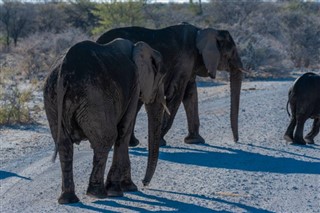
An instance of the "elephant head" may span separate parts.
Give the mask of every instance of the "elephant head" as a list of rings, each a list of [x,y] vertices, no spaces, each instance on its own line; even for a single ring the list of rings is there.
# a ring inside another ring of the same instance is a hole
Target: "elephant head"
[[[198,30],[196,40],[196,46],[198,50],[202,57],[205,67],[207,71],[200,70],[197,74],[201,76],[209,76],[214,79],[216,75],[216,70],[225,70],[230,72],[231,102],[231,126],[235,142],[239,141],[238,140],[238,120],[240,97],[241,86],[242,78],[243,66],[236,47],[235,43],[232,38],[229,32],[224,30],[217,30],[210,28]]]

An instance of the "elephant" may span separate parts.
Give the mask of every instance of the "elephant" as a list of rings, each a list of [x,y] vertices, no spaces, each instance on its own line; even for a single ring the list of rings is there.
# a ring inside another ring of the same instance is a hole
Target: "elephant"
[[[238,142],[238,120],[240,96],[241,86],[244,69],[234,41],[229,32],[225,30],[218,30],[211,28],[201,29],[185,22],[181,24],[159,29],[149,29],[141,27],[128,27],[111,29],[103,34],[97,39],[97,43],[104,44],[118,37],[130,40],[134,42],[142,40],[147,43],[153,48],[161,53],[163,57],[163,64],[162,68],[166,74],[164,82],[167,105],[171,114],[165,113],[163,119],[161,135],[161,146],[167,145],[164,137],[172,126],[173,120],[182,101],[186,114],[188,126],[188,134],[183,141],[188,144],[194,144],[205,143],[205,141],[199,133],[199,127],[200,125],[198,107],[198,100],[196,80],[196,76],[208,77],[209,76],[214,79],[216,75],[216,70],[226,70],[230,72],[231,102],[231,125],[234,141]],[[130,142],[130,146],[135,146],[140,143],[133,133]],[[139,102],[137,112],[143,104]]]
[[[314,144],[314,140],[315,136],[319,133],[320,123],[320,75],[310,72],[304,74],[295,81],[293,85],[289,90],[287,106],[287,110],[289,117],[290,115],[288,108],[289,103],[292,114],[290,123],[285,133],[284,138],[285,140],[294,144],[305,145],[306,143],[310,144]],[[308,118],[314,119],[312,130],[303,139],[304,124]]]
[[[163,79],[165,74],[161,71],[162,61],[162,55],[144,42],[132,43],[130,40],[116,39],[109,43],[102,45],[92,41],[85,41],[77,43],[69,49],[63,58],[62,62],[53,69],[46,79],[44,89],[44,107],[56,148],[53,161],[59,153],[62,175],[62,192],[58,200],[59,204],[74,203],[80,201],[75,193],[75,188],[73,178],[73,143],[79,144],[83,140],[89,140],[94,153],[93,160],[93,166],[87,191],[87,195],[99,198],[118,196],[123,196],[123,192],[130,191],[136,191],[137,187],[133,182],[131,178],[130,163],[128,151],[130,137],[133,130],[135,115],[139,99],[145,104],[148,115],[149,129],[149,149],[148,162],[145,177],[143,181],[145,185],[149,183],[155,171],[158,159],[161,125],[165,104]],[[104,185],[104,174],[109,151],[114,146],[113,161]],[[154,107],[153,103],[161,103],[162,107]]]

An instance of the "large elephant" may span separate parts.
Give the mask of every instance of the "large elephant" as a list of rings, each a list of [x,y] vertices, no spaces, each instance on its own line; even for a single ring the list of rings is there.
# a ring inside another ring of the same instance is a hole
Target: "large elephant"
[[[156,30],[139,27],[129,27],[114,29],[106,32],[97,39],[97,43],[106,43],[117,37],[125,38],[134,42],[142,40],[147,43],[153,48],[159,51],[163,57],[164,69],[166,73],[164,83],[167,102],[171,115],[165,114],[163,120],[161,138],[162,136],[161,145],[166,145],[164,137],[171,127],[175,116],[181,102],[183,102],[187,117],[188,127],[188,136],[184,139],[185,143],[193,144],[205,142],[199,133],[200,121],[199,123],[197,88],[195,80],[196,75],[205,77],[209,76],[214,79],[216,75],[216,70],[226,70],[230,72],[231,100],[231,125],[234,141],[238,142],[238,122],[239,106],[243,67],[235,44],[229,32],[224,30],[216,30],[211,28],[201,29],[187,23]],[[133,134],[129,145],[136,146],[139,142]],[[139,103],[138,112],[142,104]]]
[[[92,172],[90,178],[87,194],[95,197],[116,196],[122,196],[124,191],[134,191],[138,189],[131,179],[130,162],[128,154],[129,142],[133,129],[138,99],[145,103],[149,119],[149,154],[144,183],[149,183],[154,173],[158,159],[161,124],[164,108],[160,105],[165,104],[163,80],[164,76],[160,69],[162,58],[160,53],[154,50],[144,42],[133,43],[123,39],[117,39],[107,44],[102,45],[89,41],[80,42],[70,48],[64,57],[62,63],[51,72],[46,80],[44,90],[44,105],[52,135],[56,145],[56,150],[54,158],[59,154],[62,173],[62,194],[58,200],[59,204],[79,202],[79,200],[75,194],[72,165],[73,161],[73,144],[88,139],[94,152]],[[109,152],[114,144],[113,162],[104,185],[104,173]]]
[[[295,81],[294,85],[290,88],[287,106],[287,111],[290,117],[290,114],[288,108],[289,103],[292,114],[290,123],[288,127],[284,136],[284,139],[294,144],[298,144],[305,145],[306,143],[313,144],[314,142],[314,137],[319,133],[320,123],[320,76],[313,73],[309,72],[304,74]],[[312,130],[303,139],[304,124],[308,118],[314,119]]]

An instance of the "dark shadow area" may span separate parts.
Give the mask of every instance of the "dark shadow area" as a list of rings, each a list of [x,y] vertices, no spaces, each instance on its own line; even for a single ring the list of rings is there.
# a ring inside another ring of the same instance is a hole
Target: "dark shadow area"
[[[308,146],[316,148],[316,149],[320,149],[320,145],[315,142],[315,144],[308,144]]]
[[[226,85],[226,83],[220,82],[211,82],[201,81],[197,81],[196,83],[197,87],[210,87],[217,86]]]
[[[215,168],[233,169],[246,171],[259,172],[268,172],[284,174],[300,173],[303,174],[320,174],[320,162],[310,162],[298,160],[291,158],[269,156],[260,154],[231,148],[227,148],[205,144],[201,145],[194,145],[195,149],[185,148],[183,149],[191,152],[177,152],[173,153],[165,152],[165,150],[160,150],[159,159],[177,163],[194,165]],[[147,151],[144,149],[136,148],[131,150],[130,149],[130,154],[136,155],[147,156]],[[201,146],[209,146],[209,147],[221,150],[222,152],[207,151],[196,148]],[[171,147],[177,149],[182,149],[180,148]],[[171,148],[170,146],[165,148]]]
[[[27,180],[31,180],[30,181],[33,179],[27,177],[21,176],[15,173],[5,171],[1,170],[0,171],[0,180],[12,177],[15,177]]]
[[[215,211],[212,209],[201,206],[200,206],[193,204],[186,203],[179,201],[171,200],[166,198],[150,195],[148,195],[142,192],[134,192],[134,194],[141,197],[141,199],[133,199],[126,197],[120,198],[116,200],[122,200],[135,203],[147,204],[147,205],[164,207],[169,208],[173,208],[176,210],[162,210],[158,211],[150,210],[140,207],[124,205],[116,202],[110,202],[110,200],[105,201],[103,200],[96,201],[93,203],[107,206],[111,206],[117,208],[125,208],[129,209],[133,211],[142,212],[171,212],[175,211],[182,212],[222,212],[220,211]],[[155,201],[149,201],[145,199],[151,199]],[[167,191],[162,191],[165,192]]]
[[[207,197],[207,196],[195,194],[189,194],[185,193],[168,191],[164,190],[153,189],[149,189],[147,190],[153,191],[167,193],[182,196],[192,197],[195,198],[202,199],[215,202],[221,203],[233,206],[244,209],[247,212],[257,212],[266,213],[270,213],[270,211],[265,210],[256,208],[251,206],[248,206],[244,204],[233,202],[225,200],[218,198]],[[148,195],[148,198],[150,198],[150,195]],[[193,209],[192,208],[190,212],[192,212]],[[151,196],[151,198],[154,197],[156,196]],[[159,198],[162,199],[164,198]],[[224,210],[223,212],[225,212]]]
[[[248,76],[250,77],[246,77],[246,80],[249,80],[250,82],[259,81],[265,81],[263,82],[274,81],[278,82],[287,81],[293,81],[297,79],[294,77],[289,76],[285,77],[261,77],[263,76],[259,77],[252,77]]]
[[[290,152],[289,151],[281,150],[269,147],[265,147],[257,145],[251,144],[247,144],[247,145],[255,148],[264,149],[266,150],[279,152],[286,153],[292,155],[306,158],[315,160],[319,160],[320,162],[320,158],[308,156],[296,153]],[[313,145],[303,146],[305,148],[318,149],[318,147],[314,146],[314,143]],[[290,146],[289,144],[288,146]]]
[[[316,146],[318,145],[313,144],[309,144],[303,145],[299,144],[295,144],[291,142],[287,144],[290,146],[301,147],[301,148],[306,149],[320,149]]]
[[[8,129],[19,130],[30,131],[34,131],[40,133],[44,133],[48,132],[48,128],[42,124],[40,123],[35,122],[31,124],[21,124],[5,125],[0,125],[0,129]]]

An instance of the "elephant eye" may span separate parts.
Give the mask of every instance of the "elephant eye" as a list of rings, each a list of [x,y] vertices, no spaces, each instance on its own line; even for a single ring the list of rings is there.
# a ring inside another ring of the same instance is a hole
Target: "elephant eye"
[[[152,57],[151,56],[151,61],[153,69],[156,71],[157,71],[157,64],[154,58]]]

